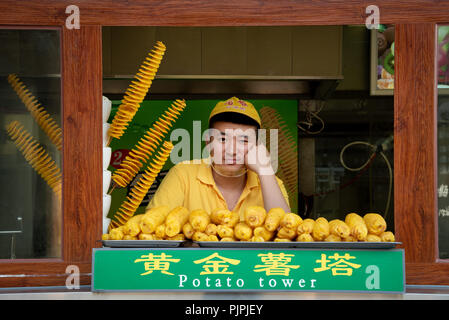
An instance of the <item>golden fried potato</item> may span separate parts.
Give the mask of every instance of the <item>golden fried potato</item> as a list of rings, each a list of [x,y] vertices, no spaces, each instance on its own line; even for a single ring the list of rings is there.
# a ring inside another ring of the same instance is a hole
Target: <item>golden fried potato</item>
[[[194,230],[204,232],[211,219],[210,218],[209,214],[204,210],[200,209],[196,209],[196,210],[191,211],[189,217],[189,222]]]
[[[234,237],[242,241],[249,241],[251,238],[253,234],[253,231],[251,227],[245,222],[240,222],[238,223],[237,223],[234,229]]]
[[[218,237],[215,235],[209,235],[208,238],[207,242],[208,241],[219,241]]]
[[[264,226],[259,226],[261,227],[257,227],[253,230],[254,236],[258,237],[262,237],[265,241],[269,241],[274,237],[275,233],[275,232],[268,231]]]
[[[165,239],[166,235],[166,227],[165,223],[156,227],[155,234],[157,238],[161,239]]]
[[[166,240],[185,240],[186,238],[184,234],[183,233],[179,233],[179,234],[174,235],[176,236],[166,237]]]
[[[282,238],[276,238],[275,237],[274,242],[291,242],[291,241],[290,239]]]
[[[356,242],[358,241],[354,236],[350,235],[348,237],[342,238],[342,241],[347,242]]]
[[[209,223],[204,232],[207,235],[217,235],[217,225],[212,223]]]
[[[229,220],[232,216],[232,212],[230,210],[223,208],[216,208],[211,212],[210,217],[211,223],[216,224],[216,225],[223,224],[225,219],[228,218]]]
[[[115,228],[111,230],[110,229],[109,236],[109,240],[122,240],[124,236],[123,230],[123,226],[122,226]]]
[[[387,226],[386,222],[382,216],[376,213],[366,213],[363,218],[365,223],[368,230],[368,233],[371,234],[379,236],[381,233],[385,231]]]
[[[330,234],[323,240],[326,242],[339,242],[341,241],[341,237],[338,236],[334,234]]]
[[[218,225],[217,228],[217,233],[220,238],[225,238],[230,237],[231,239],[234,235],[234,229],[231,227],[223,225]]]
[[[285,214],[285,211],[281,208],[273,208],[268,211],[264,224],[265,228],[265,229],[271,232],[273,232],[277,230],[280,225],[280,223]]]
[[[133,236],[128,234],[126,234],[123,236],[123,240],[138,240],[137,236]]]
[[[138,239],[141,240],[155,240],[155,235],[153,234],[149,234],[141,233],[138,235]]]
[[[124,235],[128,235],[132,237],[136,236],[141,232],[140,223],[142,219],[143,215],[144,214],[139,214],[130,218],[123,226],[123,231]],[[129,239],[124,239],[127,240],[131,240]]]
[[[266,211],[263,207],[259,206],[249,206],[244,212],[244,220],[250,227],[255,228],[263,225],[265,221],[267,215]]]
[[[192,226],[188,221],[183,227],[182,230],[183,233],[187,239],[191,239],[195,231]]]
[[[312,233],[312,235],[315,241],[322,241],[328,236],[330,232],[329,229],[329,225],[328,220],[323,217],[319,217],[321,218],[316,219]]]
[[[313,219],[307,218],[308,219],[304,219],[303,222],[298,225],[297,229],[297,233],[300,235],[305,233],[307,234],[311,234],[313,230],[314,224],[315,226],[315,222]]]
[[[395,237],[393,233],[389,231],[386,231],[381,234],[380,233],[380,238],[382,242],[395,242]]]
[[[178,206],[169,212],[166,218],[165,223],[166,227],[165,232],[168,237],[170,237],[174,236],[182,231],[182,228],[188,221],[190,213],[186,208],[182,206]]]
[[[313,242],[314,240],[310,233],[302,233],[301,235],[300,233],[296,239],[296,241],[301,242]]]
[[[197,231],[193,234],[192,239],[194,241],[209,241],[209,236],[211,236],[206,234],[206,233],[198,231]]]
[[[222,221],[222,225],[233,228],[240,220],[240,217],[238,212],[230,211],[229,214],[224,215]]]
[[[330,234],[332,234],[341,238],[347,238],[350,234],[350,229],[348,225],[343,221],[339,219],[334,219],[329,222],[329,228]]]
[[[221,238],[220,241],[237,241],[237,239],[229,237],[224,237],[226,238]]]
[[[278,230],[276,237],[279,238],[292,240],[293,239],[297,236],[296,228],[292,228],[282,227]]]
[[[281,220],[280,225],[282,227],[288,228],[291,229],[296,229],[301,222],[303,221],[301,217],[298,215],[294,213],[286,213]]]
[[[140,222],[140,228],[142,232],[143,233],[150,234],[155,232],[157,226],[163,224],[166,218],[171,209],[167,206],[159,206],[147,210],[143,215],[143,216]]]
[[[250,240],[248,241],[255,242],[263,242],[265,241],[263,237],[259,236],[252,236]]]
[[[350,228],[350,234],[354,237],[359,241],[364,241],[366,238],[368,234],[368,230],[365,223],[363,218],[357,214],[355,213],[349,213],[345,218],[345,222]]]
[[[371,234],[368,234],[365,240],[367,242],[381,242],[381,238],[379,236]]]
[[[109,238],[109,234],[102,234],[102,240],[111,240]]]

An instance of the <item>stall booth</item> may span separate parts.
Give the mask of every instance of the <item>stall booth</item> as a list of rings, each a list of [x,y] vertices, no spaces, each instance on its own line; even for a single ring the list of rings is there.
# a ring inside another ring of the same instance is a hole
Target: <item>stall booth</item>
[[[80,3],[45,1],[0,1],[0,75],[1,141],[0,295],[20,292],[77,293],[98,299],[110,294],[143,294],[157,298],[177,296],[211,298],[220,293],[293,299],[312,293],[314,297],[388,297],[403,298],[412,293],[449,294],[449,195],[447,107],[449,103],[449,4],[444,2],[404,1],[318,1],[92,1]],[[178,164],[208,157],[205,134],[212,109],[219,104],[240,111],[251,105],[260,117],[261,130],[282,193],[289,207],[280,211],[277,225],[267,232],[268,217],[275,217],[274,209],[261,205],[248,208],[242,205],[246,190],[262,178],[246,172],[244,194],[232,203],[211,183],[222,200],[222,216],[237,211],[237,222],[227,226],[215,208],[195,208],[197,217],[206,212],[205,228],[194,226],[192,211],[180,195],[187,186],[170,183]],[[150,213],[164,217],[145,232],[142,222]],[[170,189],[173,194],[154,200],[161,189]],[[238,223],[249,227],[249,237],[236,227]],[[138,230],[133,232],[130,221],[136,221]],[[251,223],[252,215],[263,219]]]

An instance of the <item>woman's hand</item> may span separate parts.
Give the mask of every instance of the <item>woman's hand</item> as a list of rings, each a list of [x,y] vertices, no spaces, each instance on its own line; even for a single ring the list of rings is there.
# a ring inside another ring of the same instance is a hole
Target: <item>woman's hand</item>
[[[261,144],[254,144],[249,147],[248,151],[245,156],[244,161],[246,167],[250,170],[256,172],[259,176],[264,175],[274,175],[274,171],[272,167],[271,162],[270,155],[265,145]]]

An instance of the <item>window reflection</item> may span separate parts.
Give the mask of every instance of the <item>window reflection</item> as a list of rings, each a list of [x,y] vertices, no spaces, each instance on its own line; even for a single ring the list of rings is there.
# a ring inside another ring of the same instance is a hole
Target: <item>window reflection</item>
[[[1,45],[0,50],[0,163],[0,259],[48,258],[61,256],[61,149],[62,145],[60,83],[60,35],[58,30],[22,30],[2,29],[0,33]]]

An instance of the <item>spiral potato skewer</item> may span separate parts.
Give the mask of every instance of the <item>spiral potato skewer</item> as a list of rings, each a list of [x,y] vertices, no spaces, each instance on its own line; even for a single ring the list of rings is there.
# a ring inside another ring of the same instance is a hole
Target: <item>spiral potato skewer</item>
[[[131,121],[138,110],[150,87],[158,69],[166,49],[165,45],[161,42],[157,40],[155,47],[150,52],[143,62],[136,75],[134,81],[132,81],[125,93],[122,103],[119,107],[117,112],[112,121],[112,123],[108,132],[109,139],[116,138],[120,138],[123,134],[130,121]]]
[[[275,152],[279,152],[279,176],[284,183],[286,187],[291,205],[296,203],[297,199],[297,181],[298,173],[297,149],[296,144],[287,127],[285,122],[276,110],[270,107],[263,107],[260,111],[263,127],[268,128],[275,128],[279,129],[279,137],[278,150],[270,150],[270,153]],[[269,140],[269,135],[267,135],[267,141]],[[268,141],[267,146],[269,145]]]
[[[175,101],[144,135],[137,144],[135,148],[127,155],[121,164],[121,168],[117,169],[112,176],[112,180],[120,187],[126,187],[147,161],[169,130],[184,109],[186,105],[184,100],[175,100]]]
[[[48,184],[60,200],[61,198],[61,190],[62,186],[61,179],[61,174],[59,169],[56,164],[44,149],[23,127],[18,121],[14,121],[7,125],[6,129],[8,134],[27,161]]]
[[[109,230],[123,225],[132,217],[147,193],[168,158],[173,147],[172,143],[168,141],[165,141],[161,149],[152,164],[145,171],[135,186],[132,188],[131,193],[122,204],[116,213],[109,226]]]
[[[18,96],[24,104],[31,114],[36,121],[39,126],[49,138],[56,146],[59,151],[62,147],[62,130],[56,122],[45,110],[37,100],[15,74],[9,74],[8,77],[8,81]]]

